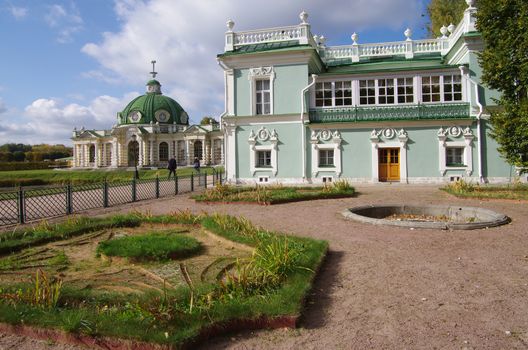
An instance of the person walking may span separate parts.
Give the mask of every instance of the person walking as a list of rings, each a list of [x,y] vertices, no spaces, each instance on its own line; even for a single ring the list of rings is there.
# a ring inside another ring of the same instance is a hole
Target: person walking
[[[177,163],[174,157],[171,157],[168,163],[168,165],[167,167],[169,171],[168,179],[170,179],[172,173],[173,174],[175,179],[176,175]]]
[[[199,174],[200,174],[200,162],[198,158],[196,157],[195,156],[194,162],[194,166],[193,166],[195,171]]]

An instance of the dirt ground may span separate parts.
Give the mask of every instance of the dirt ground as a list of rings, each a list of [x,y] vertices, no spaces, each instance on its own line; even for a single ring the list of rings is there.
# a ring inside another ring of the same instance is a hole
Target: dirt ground
[[[299,328],[244,332],[213,338],[202,345],[202,349],[475,349],[527,349],[528,343],[528,202],[524,201],[456,199],[433,186],[387,185],[356,185],[359,194],[356,198],[312,201],[270,206],[198,204],[184,196],[170,199],[137,203],[133,209],[148,210],[155,214],[189,208],[194,211],[221,212],[245,216],[265,228],[329,240],[330,252],[317,280]],[[508,215],[513,222],[502,227],[471,231],[448,231],[376,226],[344,220],[340,213],[345,208],[374,203],[393,204],[455,204],[488,208]],[[80,349],[77,347],[51,344],[26,338],[0,334],[0,349]],[[92,212],[96,214],[115,212],[114,208]],[[129,206],[118,209],[123,213],[133,208]]]

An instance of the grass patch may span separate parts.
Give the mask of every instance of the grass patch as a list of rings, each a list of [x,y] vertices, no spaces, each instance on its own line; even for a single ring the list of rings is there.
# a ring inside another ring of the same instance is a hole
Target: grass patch
[[[475,184],[463,180],[459,180],[440,189],[461,198],[495,199],[505,199],[524,200],[528,200],[528,184],[524,184],[516,182],[510,185],[496,186]]]
[[[141,221],[137,217],[131,216],[121,216],[123,215],[104,218],[91,218],[73,216],[69,218],[63,223],[52,225],[45,220],[27,230],[22,230],[16,229],[9,232],[0,233],[0,256],[11,253],[17,252],[23,249],[44,244],[50,242],[62,240],[86,233],[113,227],[134,227],[139,225]]]
[[[107,170],[100,170],[96,169],[90,170],[61,170],[45,169],[43,170],[2,171],[0,171],[0,187],[32,186],[43,185],[81,184],[100,183],[104,181],[113,182],[129,181],[133,179],[135,172],[123,169]],[[164,178],[168,176],[168,169],[149,170],[143,169],[139,171],[140,179],[153,179],[157,177]],[[196,173],[192,167],[177,168],[177,176],[188,176]],[[223,168],[201,167],[201,174],[207,173],[209,175],[213,174],[214,169],[223,171]]]
[[[196,201],[215,202],[250,202],[262,204],[275,204],[284,203],[307,200],[351,197],[355,195],[355,189],[345,180],[339,180],[329,185],[321,187],[290,187],[279,185],[247,187],[240,187],[224,184],[217,183],[213,188],[207,190],[201,194],[192,196]]]
[[[144,293],[108,292],[97,290],[88,280],[89,287],[79,287],[49,275],[39,275],[39,282],[34,278],[32,283],[0,286],[0,321],[12,324],[24,324],[62,330],[76,334],[118,337],[162,344],[169,344],[179,347],[197,339],[202,331],[214,325],[227,326],[233,320],[248,320],[300,315],[307,294],[328,247],[325,241],[290,236],[256,227],[246,219],[223,215],[195,215],[187,211],[161,216],[153,216],[148,213],[134,213],[124,216],[106,218],[107,222],[138,223],[151,227],[160,223],[187,223],[192,230],[203,228],[227,239],[250,246],[253,250],[252,254],[239,258],[217,279],[205,282],[185,276],[185,260],[179,263],[186,282],[177,288],[166,288],[164,283],[162,291],[153,290]],[[134,244],[165,249],[148,241],[126,242],[122,240],[120,246],[125,249],[124,255],[134,250]],[[167,238],[184,237],[181,231],[177,233],[163,232],[163,241],[167,247]],[[100,222],[94,219],[82,219],[86,226]],[[124,238],[142,237],[157,237],[157,234],[138,236],[131,235]],[[64,262],[64,258],[59,256],[56,263]],[[137,233],[142,226],[130,229]],[[72,233],[62,232],[65,237]]]
[[[108,256],[115,256],[131,258],[135,260],[155,260],[162,261],[172,259],[184,258],[195,254],[199,252],[201,248],[200,242],[191,237],[176,233],[146,233],[148,234],[122,237],[106,241],[100,242],[97,249],[97,254],[104,254]]]

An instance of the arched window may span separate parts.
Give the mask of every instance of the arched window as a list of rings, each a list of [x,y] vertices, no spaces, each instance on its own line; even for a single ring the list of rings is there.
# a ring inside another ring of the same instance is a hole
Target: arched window
[[[89,148],[89,163],[95,163],[95,145],[91,144]]]
[[[135,166],[138,164],[139,158],[139,143],[136,141],[131,141],[128,146],[128,165],[131,166]]]
[[[203,160],[202,155],[203,157],[203,154],[202,141],[195,141],[194,144],[194,157],[200,159],[198,160]]]
[[[168,161],[168,156],[169,152],[168,145],[166,142],[161,142],[159,145],[159,161]]]

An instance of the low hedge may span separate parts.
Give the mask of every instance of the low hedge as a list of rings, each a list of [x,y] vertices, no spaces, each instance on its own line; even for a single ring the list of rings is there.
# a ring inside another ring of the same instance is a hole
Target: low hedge
[[[57,164],[54,162],[0,162],[0,171],[5,171],[28,170],[34,170],[47,169],[52,165]]]

